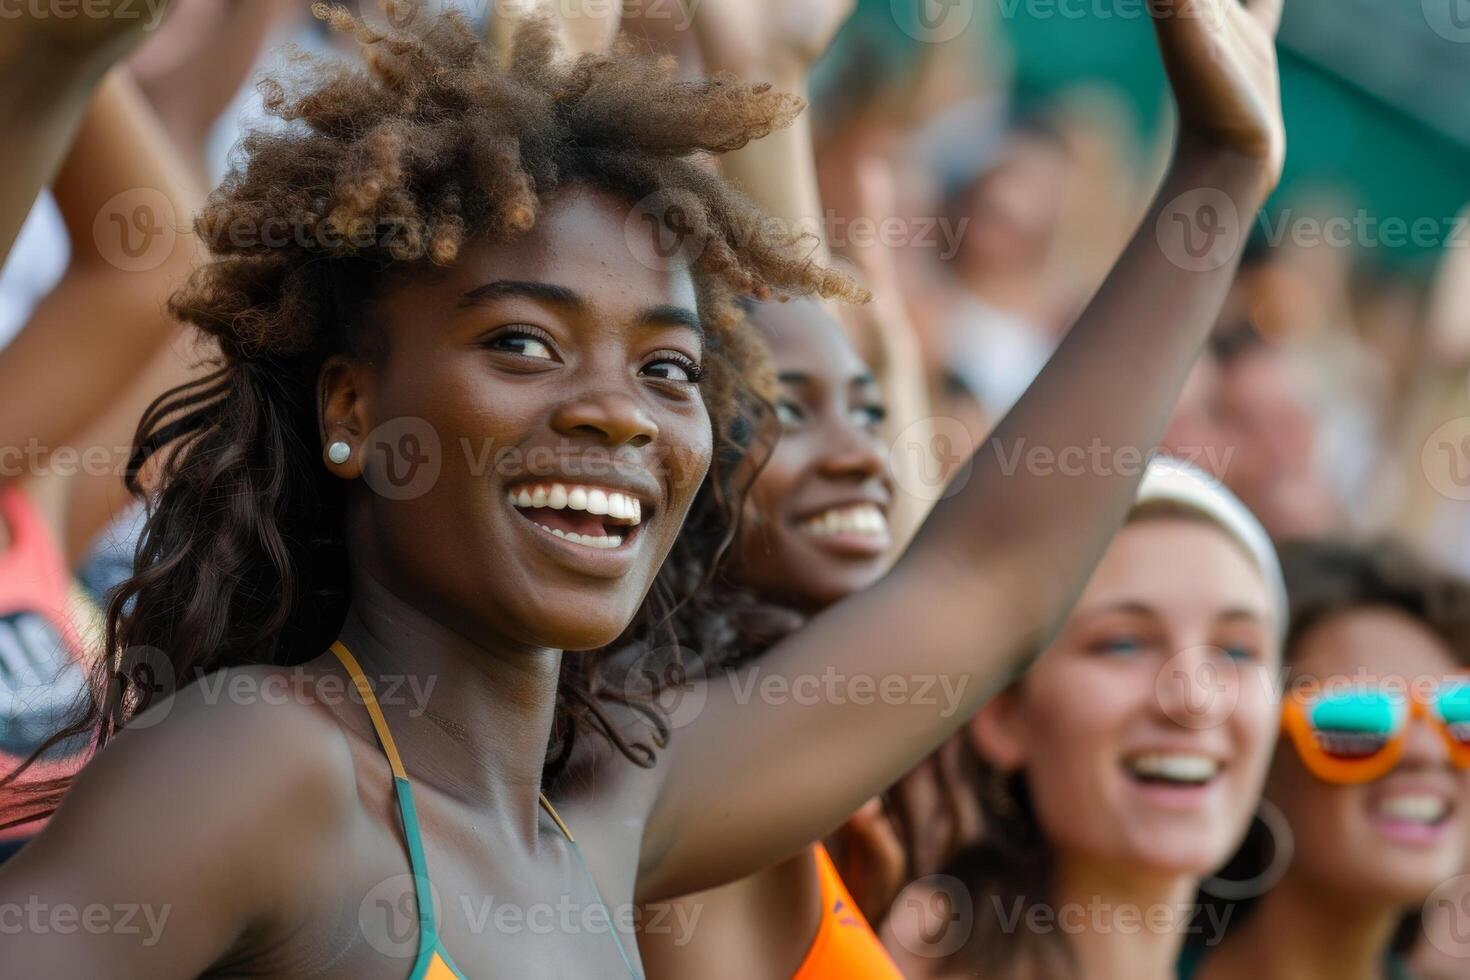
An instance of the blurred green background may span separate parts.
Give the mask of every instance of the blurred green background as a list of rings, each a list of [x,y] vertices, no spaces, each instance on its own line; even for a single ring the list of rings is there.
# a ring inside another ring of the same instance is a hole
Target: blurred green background
[[[1289,144],[1285,175],[1267,210],[1299,205],[1302,192],[1329,191],[1351,216],[1357,208],[1376,220],[1433,217],[1448,235],[1455,215],[1470,199],[1470,42],[1470,0],[1287,0],[1280,40],[1284,108]],[[1014,91],[1021,107],[1079,83],[1107,84],[1132,112],[1141,144],[1154,134],[1170,112],[1152,30],[1142,11],[1143,0],[974,0],[973,21],[956,43],[972,43],[977,58],[987,57],[986,34],[993,31],[1012,49]],[[859,9],[834,48],[834,61],[860,43],[865,58],[878,57],[896,66],[917,62],[926,47],[899,26],[921,0],[859,0]],[[1397,265],[1427,263],[1440,243],[1420,240],[1368,248],[1363,259]]]

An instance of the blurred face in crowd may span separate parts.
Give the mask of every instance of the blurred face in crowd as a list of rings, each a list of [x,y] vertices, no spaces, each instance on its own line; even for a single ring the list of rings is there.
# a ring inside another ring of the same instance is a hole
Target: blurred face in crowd
[[[1372,782],[1345,785],[1323,781],[1308,771],[1288,738],[1280,742],[1265,793],[1281,809],[1294,833],[1294,853],[1287,877],[1328,893],[1389,905],[1416,905],[1441,883],[1466,871],[1470,777],[1452,764],[1440,733],[1425,720],[1412,719],[1400,763],[1386,776]],[[1332,616],[1300,637],[1294,650],[1292,683],[1342,681],[1382,681],[1399,689],[1427,686],[1460,669],[1448,646],[1422,623],[1397,610],[1364,607]]]
[[[1273,689],[1279,655],[1271,594],[1262,574],[1240,545],[1213,524],[1188,516],[1156,515],[1133,520],[1114,539],[1061,632],[1024,678],[982,709],[972,727],[980,752],[1001,771],[1023,770],[1040,829],[1060,861],[1118,871],[1126,875],[1206,875],[1226,861],[1247,827],[1258,798],[1277,728]]]
[[[1219,415],[1219,369],[1212,359],[1205,357],[1196,362],[1187,378],[1162,444],[1171,455],[1186,459],[1222,480],[1227,474],[1231,456],[1227,442],[1227,432]]]
[[[1280,349],[1263,343],[1230,359],[1218,372],[1217,409],[1230,455],[1224,470],[1225,481],[1277,539],[1320,535],[1336,528],[1336,506],[1316,473],[1316,422],[1302,400],[1299,388]]]
[[[988,277],[1005,270],[1037,270],[1045,262],[1060,216],[1060,206],[1069,172],[1069,162],[1061,143],[1041,136],[1026,134],[1012,138],[996,166],[977,180],[965,196],[963,217],[969,217],[960,251],[962,275]]]
[[[886,463],[886,447],[878,432],[885,411],[872,375],[850,345],[840,326],[812,299],[762,304],[751,317],[770,347],[779,381],[776,409],[782,426],[781,435],[748,495],[738,545],[739,577],[772,600],[804,610],[818,610],[875,582],[887,567],[892,544],[886,520],[894,491]]]

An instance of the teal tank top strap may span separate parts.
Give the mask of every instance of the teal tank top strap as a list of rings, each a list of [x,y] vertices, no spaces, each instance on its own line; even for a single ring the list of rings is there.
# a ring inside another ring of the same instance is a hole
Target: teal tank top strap
[[[367,710],[380,746],[388,760],[392,773],[396,801],[413,877],[419,925],[419,948],[409,980],[437,979],[448,973],[459,980],[467,980],[453,963],[439,939],[435,909],[412,790],[396,746],[369,682],[355,658],[339,640],[330,648],[352,679]]]
[[[336,641],[331,649],[351,677],[368,712],[380,745],[389,763],[394,783],[394,791],[414,882],[419,926],[419,948],[409,980],[442,980],[447,977],[466,980],[463,973],[452,960],[439,937],[433,897],[411,785],[393,739],[369,682],[355,659],[342,642]],[[592,888],[595,898],[607,915],[610,933],[631,979],[641,980],[587,862],[575,837],[543,792],[539,797],[541,805],[570,844]]]
[[[400,819],[408,849],[415,891],[419,928],[419,945],[418,952],[409,980],[421,980],[429,976],[433,967],[447,968],[458,980],[466,980],[463,973],[453,962],[438,935],[437,920],[411,785],[407,779],[394,775],[394,784]],[[443,960],[442,964],[434,963],[436,955]]]

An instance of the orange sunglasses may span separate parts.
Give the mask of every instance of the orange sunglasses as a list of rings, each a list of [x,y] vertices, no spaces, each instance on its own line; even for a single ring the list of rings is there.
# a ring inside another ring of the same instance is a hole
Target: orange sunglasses
[[[1452,763],[1461,768],[1470,768],[1470,676],[1444,680],[1428,693],[1362,685],[1343,692],[1292,690],[1282,706],[1282,725],[1304,765],[1318,778],[1330,783],[1349,784],[1369,782],[1386,776],[1401,760],[1411,722],[1418,718],[1434,725],[1443,739]]]

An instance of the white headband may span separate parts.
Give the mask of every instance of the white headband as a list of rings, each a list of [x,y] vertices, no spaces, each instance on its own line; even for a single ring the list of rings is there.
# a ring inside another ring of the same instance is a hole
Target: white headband
[[[1283,575],[1277,553],[1266,531],[1249,509],[1214,477],[1189,463],[1171,457],[1159,456],[1151,461],[1138,490],[1135,507],[1158,501],[1170,502],[1193,511],[1215,524],[1239,543],[1253,560],[1266,581],[1276,605],[1278,636],[1284,636],[1289,615],[1289,608]]]

